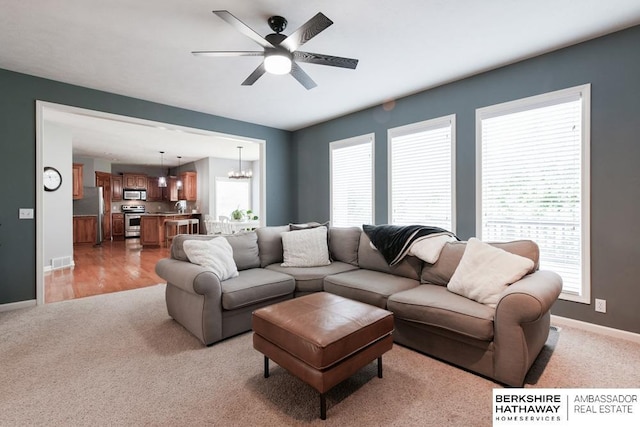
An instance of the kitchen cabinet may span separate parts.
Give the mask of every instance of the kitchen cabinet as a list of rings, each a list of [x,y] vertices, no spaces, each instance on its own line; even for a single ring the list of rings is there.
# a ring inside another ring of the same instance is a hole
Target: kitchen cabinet
[[[165,221],[176,219],[188,219],[192,218],[192,214],[146,214],[141,216],[140,244],[143,246],[164,246],[165,238]]]
[[[179,200],[178,195],[177,181],[177,177],[173,176],[169,176],[171,177],[167,177],[167,187],[162,188],[162,200],[164,201],[175,202]]]
[[[72,170],[72,192],[74,200],[83,198],[83,164],[73,163]]]
[[[114,240],[124,240],[125,236],[125,232],[124,213],[113,213],[112,216],[112,235]]]
[[[123,189],[143,190],[147,190],[147,176],[143,174],[129,173],[123,173]]]
[[[158,186],[158,177],[147,177],[147,201],[152,202],[163,201],[163,188]]]
[[[97,240],[97,216],[93,215],[86,215],[82,216],[73,216],[73,244],[95,244]]]
[[[111,179],[111,201],[122,201],[123,177],[122,175],[113,175]]]
[[[183,184],[182,189],[179,190],[178,195],[178,200],[197,201],[197,173],[189,171],[190,172],[184,172],[180,174],[180,178]]]

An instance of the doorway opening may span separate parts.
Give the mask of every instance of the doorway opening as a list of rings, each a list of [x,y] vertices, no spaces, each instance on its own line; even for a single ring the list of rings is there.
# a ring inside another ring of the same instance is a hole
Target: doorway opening
[[[266,141],[235,135],[101,112],[36,100],[36,304],[45,304],[45,274],[55,273],[60,280],[64,280],[64,269],[74,269],[75,260],[58,271],[56,261],[77,259],[73,246],[72,167],[75,144],[89,150],[86,139],[97,139],[91,152],[81,151],[82,156],[92,155],[97,159],[95,171],[110,172],[111,164],[116,165],[120,157],[127,158],[127,153],[118,152],[118,145],[124,145],[130,152],[157,158],[158,165],[152,159],[144,163],[147,167],[160,169],[159,145],[173,141],[172,150],[179,155],[173,162],[191,160],[202,174],[198,173],[198,210],[204,214],[215,213],[214,180],[227,161],[237,166],[237,147],[239,143],[253,148],[256,154],[253,159],[254,169],[252,184],[255,193],[253,210],[259,212],[261,224],[266,224],[265,158]],[[99,248],[102,252],[101,262],[106,265],[105,257],[119,252],[123,254],[141,253],[139,243],[132,239],[124,241],[121,247],[110,240],[105,240]],[[63,175],[63,184],[58,192],[44,192],[42,169],[52,163],[58,164]],[[88,132],[92,124],[108,135],[104,139]],[[93,270],[98,284],[104,270]],[[105,292],[113,292],[114,284],[104,286]],[[124,144],[117,144],[127,137],[127,131],[131,139]],[[164,157],[165,166],[172,168],[171,161]],[[144,144],[145,135],[151,135],[148,145]],[[196,147],[194,151],[188,152],[187,147]],[[139,267],[141,272],[149,267]],[[112,255],[108,262],[115,262]],[[113,128],[110,134],[105,129]],[[150,255],[154,252],[145,248]],[[82,259],[89,259],[86,253]]]

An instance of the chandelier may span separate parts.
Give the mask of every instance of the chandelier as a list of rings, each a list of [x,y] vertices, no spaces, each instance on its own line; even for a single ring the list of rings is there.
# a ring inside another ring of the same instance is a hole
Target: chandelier
[[[252,177],[252,171],[250,170],[246,171],[242,169],[241,160],[241,151],[243,147],[241,146],[237,146],[237,147],[239,151],[239,166],[237,171],[230,171],[228,174],[229,178],[234,179],[248,179]]]

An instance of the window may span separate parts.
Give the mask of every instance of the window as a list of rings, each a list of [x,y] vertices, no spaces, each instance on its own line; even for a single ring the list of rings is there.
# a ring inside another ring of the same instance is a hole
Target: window
[[[455,231],[454,196],[455,115],[444,117],[388,130],[389,176],[389,201],[390,223],[401,225],[419,224],[440,227],[450,231]]]
[[[244,180],[231,179],[220,177],[215,177],[215,201],[216,219],[220,216],[226,216],[230,218],[232,211],[238,209],[246,210],[251,208],[250,201],[250,179]]]
[[[362,224],[372,224],[374,220],[373,211],[373,145],[374,135],[370,134],[330,143],[330,153],[331,225],[339,227],[350,226],[362,226]]]
[[[563,278],[563,299],[590,303],[589,210],[589,168],[590,86],[585,85],[477,110],[477,152],[478,158],[477,229],[483,240],[511,240],[525,238],[534,240],[540,247],[540,267],[558,272]]]

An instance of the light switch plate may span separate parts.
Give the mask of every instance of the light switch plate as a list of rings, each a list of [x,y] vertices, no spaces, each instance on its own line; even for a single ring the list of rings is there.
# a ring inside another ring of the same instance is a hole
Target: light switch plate
[[[34,209],[32,208],[20,208],[19,211],[19,219],[33,219],[34,217]]]

